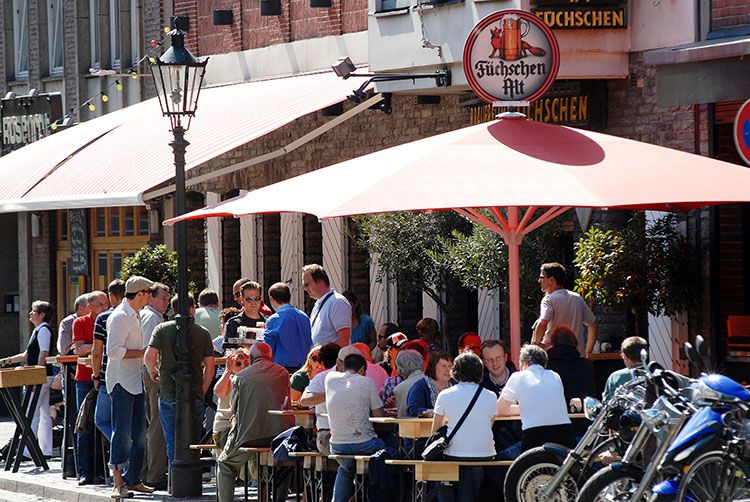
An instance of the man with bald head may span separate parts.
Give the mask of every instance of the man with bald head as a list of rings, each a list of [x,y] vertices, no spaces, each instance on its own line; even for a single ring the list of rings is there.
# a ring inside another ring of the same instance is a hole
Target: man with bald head
[[[269,447],[272,440],[278,434],[294,425],[292,417],[270,416],[267,411],[281,409],[289,393],[289,374],[285,368],[272,362],[273,352],[269,345],[258,341],[250,349],[250,365],[232,377],[232,387],[230,405],[233,416],[226,444],[218,459],[217,485],[219,502],[229,502],[233,500],[235,483],[240,470],[246,462],[250,462],[250,474],[255,479],[257,467],[253,464],[254,455],[238,451],[241,446]],[[279,493],[286,493],[283,487]],[[280,500],[286,500],[285,494]]]
[[[94,291],[85,296],[88,307],[88,313],[74,320],[72,327],[72,343],[76,354],[80,357],[85,357],[91,355],[94,337],[94,326],[97,315],[109,308],[108,295],[102,291]],[[92,431],[82,431],[77,433],[77,450],[80,485],[95,484],[94,452],[93,435]],[[81,408],[87,395],[94,387],[91,368],[79,363],[75,372],[77,407]]]

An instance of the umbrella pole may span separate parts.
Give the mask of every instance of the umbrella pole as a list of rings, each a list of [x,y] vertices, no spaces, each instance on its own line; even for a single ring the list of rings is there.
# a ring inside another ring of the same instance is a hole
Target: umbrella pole
[[[508,248],[509,283],[510,343],[510,358],[518,367],[518,360],[520,349],[521,334],[520,305],[520,255],[519,251],[520,243],[523,237],[518,230],[518,207],[508,207],[507,214],[509,231],[504,235],[504,239]]]

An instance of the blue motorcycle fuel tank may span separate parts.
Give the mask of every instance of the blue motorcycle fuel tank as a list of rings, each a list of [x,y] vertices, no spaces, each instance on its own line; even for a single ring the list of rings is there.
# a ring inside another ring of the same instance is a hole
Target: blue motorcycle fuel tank
[[[702,408],[689,419],[667,450],[668,454],[680,450],[694,441],[695,439],[705,435],[713,434],[723,428],[722,413],[714,410],[707,406]]]
[[[732,379],[723,375],[716,374],[701,377],[699,381],[705,384],[706,386],[715,391],[726,396],[739,399],[742,401],[750,401],[750,392],[741,385]]]

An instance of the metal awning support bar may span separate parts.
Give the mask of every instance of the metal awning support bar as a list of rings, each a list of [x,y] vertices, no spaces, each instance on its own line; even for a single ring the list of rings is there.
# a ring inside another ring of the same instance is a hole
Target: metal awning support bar
[[[379,103],[385,98],[381,93],[376,95],[345,112],[283,147],[269,153],[201,175],[186,180],[186,186],[191,186],[262,163],[272,160],[287,154],[302,146],[362,112]],[[175,192],[175,185],[169,185],[155,190],[144,192],[142,200],[146,201]]]

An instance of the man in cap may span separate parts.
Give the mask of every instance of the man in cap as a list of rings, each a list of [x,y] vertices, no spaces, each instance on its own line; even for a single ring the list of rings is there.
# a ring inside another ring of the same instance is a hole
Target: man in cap
[[[145,351],[142,328],[140,322],[139,311],[149,303],[154,282],[141,276],[132,276],[125,283],[125,298],[113,311],[107,320],[107,343],[106,348],[108,359],[106,386],[112,402],[112,424],[113,430],[111,439],[110,466],[113,471],[114,484],[111,497],[117,499],[132,497],[133,491],[152,493],[154,489],[146,486],[140,481],[140,474],[143,463],[146,425],[145,402],[143,394],[142,359]]]

